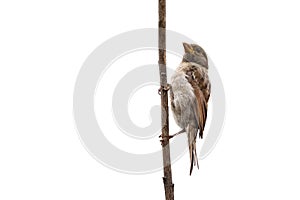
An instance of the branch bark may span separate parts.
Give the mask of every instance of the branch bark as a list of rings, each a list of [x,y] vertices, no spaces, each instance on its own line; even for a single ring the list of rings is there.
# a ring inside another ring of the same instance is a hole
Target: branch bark
[[[158,60],[159,66],[160,77],[161,93],[161,116],[162,136],[162,140],[161,140],[163,156],[164,175],[163,180],[165,192],[165,200],[174,200],[174,185],[172,182],[171,160],[170,158],[169,133],[169,120],[168,97],[168,93],[166,89],[167,87],[167,82],[166,59],[166,0],[158,0],[159,6],[159,45],[158,43],[159,49],[159,62]]]

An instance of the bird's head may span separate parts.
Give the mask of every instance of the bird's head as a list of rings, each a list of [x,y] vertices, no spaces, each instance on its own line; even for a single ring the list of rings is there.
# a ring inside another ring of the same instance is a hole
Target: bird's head
[[[183,62],[193,62],[198,64],[204,67],[208,68],[208,61],[206,53],[199,45],[195,44],[182,43],[184,47],[185,53],[183,57]]]

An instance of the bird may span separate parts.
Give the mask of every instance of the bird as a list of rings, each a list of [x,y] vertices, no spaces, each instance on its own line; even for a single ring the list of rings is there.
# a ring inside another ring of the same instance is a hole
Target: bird
[[[181,62],[174,73],[171,77],[171,82],[169,87],[170,91],[170,97],[171,109],[176,123],[182,130],[175,134],[168,136],[171,138],[182,133],[186,132],[188,140],[190,163],[190,175],[192,174],[193,166],[197,165],[198,169],[199,169],[196,147],[196,139],[199,134],[199,138],[203,139],[203,134],[207,117],[208,102],[210,97],[211,85],[208,74],[208,59],[206,53],[203,48],[196,44],[183,43],[185,53]]]

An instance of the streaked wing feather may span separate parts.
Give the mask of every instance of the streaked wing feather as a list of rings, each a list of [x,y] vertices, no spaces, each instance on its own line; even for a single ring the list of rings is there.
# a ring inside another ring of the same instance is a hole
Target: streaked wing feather
[[[203,82],[207,82],[209,84],[209,80],[204,80],[208,77],[207,76],[202,70],[197,67],[190,67],[191,71],[187,71],[187,79],[192,86],[193,88],[196,99],[193,105],[193,109],[194,115],[197,121],[199,130],[199,135],[202,139],[203,137],[203,133],[207,117],[207,103],[206,98],[208,101],[209,96],[207,97],[204,95],[202,90],[201,89],[201,85],[203,88]],[[205,91],[209,94],[210,92],[209,90]],[[206,85],[207,89],[208,88],[210,86]]]

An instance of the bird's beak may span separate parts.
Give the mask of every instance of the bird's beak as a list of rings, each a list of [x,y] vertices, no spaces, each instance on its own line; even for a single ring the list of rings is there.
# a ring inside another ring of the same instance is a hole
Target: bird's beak
[[[184,50],[185,48],[185,53],[193,53],[194,51],[191,45],[187,43],[183,42]]]

